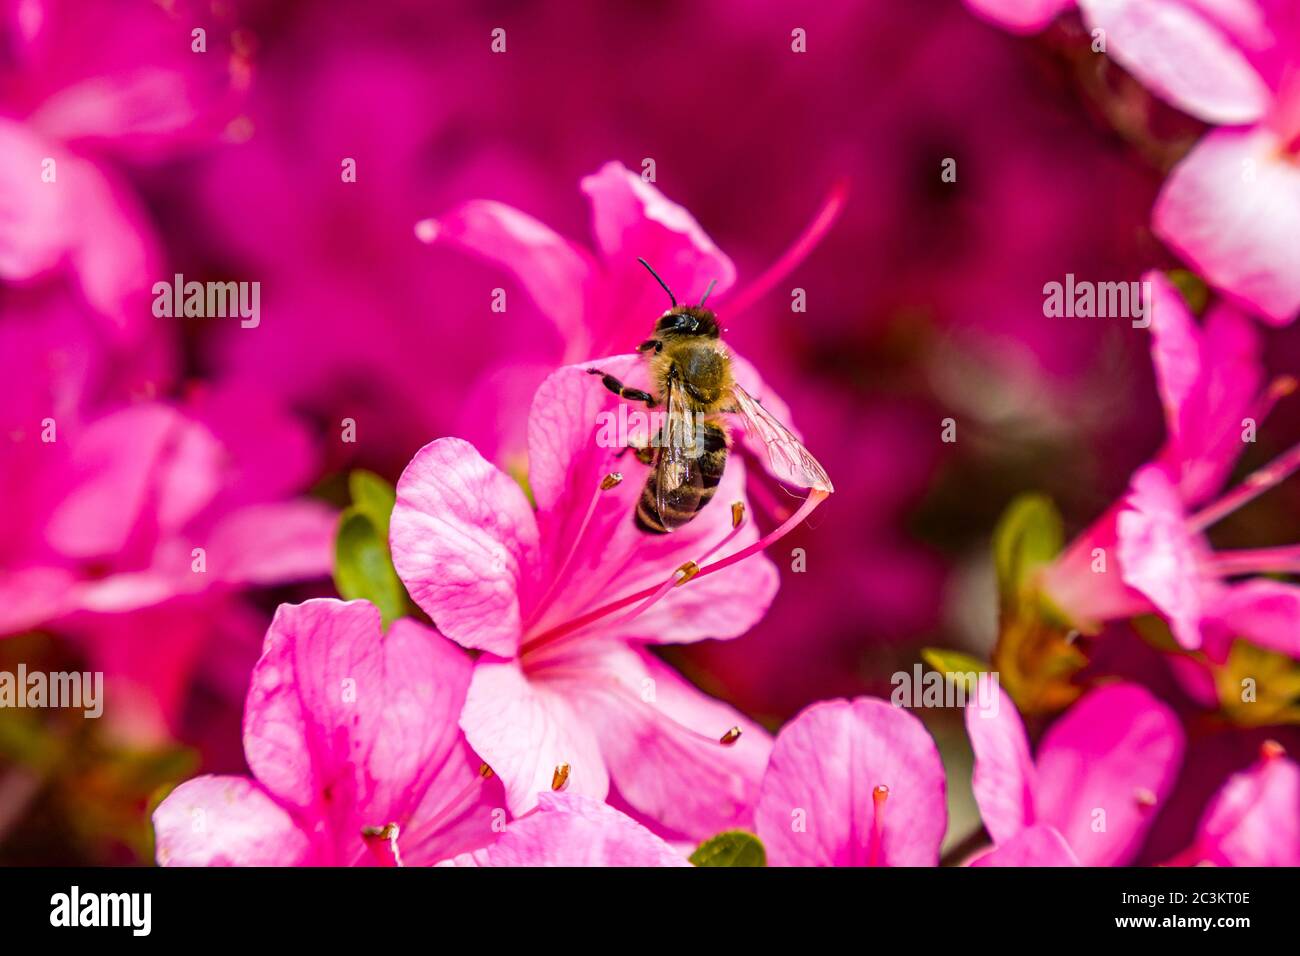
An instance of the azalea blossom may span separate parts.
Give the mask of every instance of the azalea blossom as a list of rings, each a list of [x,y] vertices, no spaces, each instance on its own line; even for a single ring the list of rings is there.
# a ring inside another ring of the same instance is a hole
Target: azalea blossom
[[[878,698],[862,698],[814,703],[779,731],[761,786],[756,811],[756,828],[771,866],[936,866],[947,823],[944,770],[936,745],[918,718]]]
[[[787,276],[820,241],[840,213],[846,197],[846,186],[837,184],[806,230],[771,267],[746,287],[734,291],[738,271],[686,208],[668,199],[655,186],[616,161],[609,161],[579,184],[590,204],[596,252],[563,237],[528,213],[492,200],[469,200],[439,217],[417,222],[416,235],[424,242],[454,244],[512,272],[542,314],[559,331],[564,351],[552,358],[554,365],[508,363],[490,374],[496,400],[509,399],[531,390],[556,365],[574,364],[631,347],[644,339],[665,306],[661,288],[647,277],[637,258],[644,258],[682,301],[698,301],[710,287],[710,303],[731,320]],[[465,431],[479,442],[485,415],[480,394],[477,404],[467,409]]]
[[[246,865],[429,865],[494,841],[505,821],[501,788],[467,744],[456,723],[470,682],[471,663],[462,651],[419,622],[400,618],[383,634],[379,611],[367,602],[320,599],[280,607],[268,631],[261,659],[253,670],[244,712],[244,751],[252,777],[202,775],[179,786],[154,811],[158,863],[171,866]]]
[[[559,369],[539,389],[528,417],[528,493],[461,439],[441,438],[419,451],[398,482],[390,535],[394,563],[411,596],[449,638],[484,653],[476,665],[461,723],[471,743],[504,782],[511,812],[518,817],[535,807],[538,793],[558,788],[604,800],[613,785],[628,805],[674,832],[700,839],[748,820],[770,743],[764,732],[732,709],[698,692],[645,649],[647,644],[737,638],[761,618],[777,589],[777,570],[759,551],[801,515],[762,538],[746,515],[745,466],[733,453],[712,502],[672,535],[646,535],[632,519],[648,471],[627,448],[601,447],[602,416],[616,416],[620,400],[580,366]],[[636,388],[646,385],[644,365],[636,355],[601,359],[601,367]],[[737,373],[760,388],[743,365]]]
[[[213,26],[195,10],[182,17],[151,3],[71,2],[67,0],[35,0],[0,4],[0,35],[5,40],[6,60],[0,78],[0,279],[26,285],[55,274],[69,274],[83,297],[116,338],[136,345],[147,338],[147,295],[162,262],[155,237],[139,201],[118,171],[117,161],[152,162],[216,135],[247,76],[247,62],[237,53],[219,51],[220,33],[212,27],[213,51],[205,57],[190,52],[190,33],[197,21]]]
[[[1240,311],[1218,303],[1199,327],[1173,285],[1157,273],[1146,276],[1152,290],[1152,356],[1166,421],[1167,441],[1155,459],[1135,472],[1127,495],[1107,512],[1043,573],[1044,594],[1078,626],[1157,610],[1166,617],[1178,642],[1187,649],[1204,649],[1220,659],[1233,635],[1285,653],[1300,656],[1300,588],[1264,576],[1241,580],[1245,575],[1293,571],[1300,566],[1293,546],[1214,552],[1204,534],[1207,528],[1285,479],[1300,465],[1300,450],[1288,451],[1225,493],[1220,490],[1235,462],[1276,401],[1296,388],[1289,376],[1264,384],[1257,333]]]
[[[1259,758],[1253,766],[1231,776],[1219,790],[1204,812],[1193,843],[1187,850],[1168,861],[1165,865],[1300,866],[1300,768],[1276,741],[1268,741],[1262,746]]]
[[[1154,231],[1174,250],[1227,295],[1276,326],[1289,323],[1300,309],[1300,278],[1293,267],[1294,237],[1300,229],[1300,85],[1296,79],[1300,56],[1300,16],[1293,4],[1272,0],[1208,3],[1196,0],[1076,0],[1088,28],[1105,37],[1105,51],[1157,95],[1191,115],[1215,126],[1170,173],[1153,212]],[[1037,32],[1062,12],[1077,5],[1075,0],[967,0],[968,7],[1016,32]]]
[[[972,785],[984,824],[994,843],[993,858],[976,860],[977,865],[1024,865],[1032,855],[1061,865],[1116,866],[1132,863],[1157,813],[1172,791],[1184,753],[1184,733],[1172,710],[1136,684],[1106,684],[1087,693],[1048,729],[1034,755],[1015,705],[1000,688],[1001,705],[994,711],[968,706],[964,718],[976,759]]]
[[[336,516],[324,503],[293,498],[314,471],[316,452],[298,420],[266,407],[262,392],[247,388],[196,389],[184,403],[158,400],[86,408],[57,402],[31,413],[2,446],[8,532],[0,549],[0,636],[44,628],[79,638],[96,669],[103,670],[114,705],[108,715],[117,731],[143,741],[173,732],[189,680],[208,635],[220,631],[228,616],[218,599],[232,599],[237,589],[322,577],[329,573]],[[44,371],[30,368],[19,373],[35,384]],[[244,426],[253,419],[260,425],[253,433]]]

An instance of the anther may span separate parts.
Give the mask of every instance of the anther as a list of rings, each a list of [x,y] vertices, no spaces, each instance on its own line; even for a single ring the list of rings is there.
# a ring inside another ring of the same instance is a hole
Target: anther
[[[552,791],[559,791],[565,788],[569,779],[571,767],[569,763],[561,763],[555,769],[553,776],[551,787]]]
[[[489,779],[494,776],[494,772],[490,766],[484,761],[479,768],[479,775],[484,779]]]
[[[699,565],[694,561],[687,561],[677,569],[675,573],[681,576],[676,582],[674,586],[681,586],[690,580],[698,574],[700,570]]]
[[[1283,745],[1279,742],[1272,739],[1267,739],[1261,744],[1260,753],[1261,760],[1270,761],[1286,756],[1286,751]]]
[[[743,522],[745,517],[745,507],[744,503],[740,501],[736,501],[731,505],[732,517],[732,528],[739,528]]]
[[[1149,809],[1155,807],[1158,801],[1155,793],[1150,789],[1143,787],[1138,787],[1134,793],[1134,799],[1139,806],[1145,809]]]
[[[737,726],[733,726],[720,738],[719,742],[725,746],[732,746],[739,740],[742,734],[742,730]]]
[[[607,475],[603,478],[600,484],[601,490],[609,490],[620,484],[623,480],[623,474],[616,472]]]

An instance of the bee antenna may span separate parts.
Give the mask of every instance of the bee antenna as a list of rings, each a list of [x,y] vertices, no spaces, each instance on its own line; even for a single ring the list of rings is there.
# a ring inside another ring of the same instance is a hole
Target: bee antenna
[[[672,306],[676,307],[677,303],[674,295],[668,285],[658,275],[644,258],[638,257],[637,261],[644,266],[669,296]]]
[[[717,278],[711,280],[707,289],[700,301],[699,306],[703,307],[717,282]]]

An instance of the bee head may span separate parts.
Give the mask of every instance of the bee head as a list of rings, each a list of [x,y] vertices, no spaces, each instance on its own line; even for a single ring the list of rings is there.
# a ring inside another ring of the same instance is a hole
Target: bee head
[[[657,336],[699,336],[715,339],[719,337],[719,327],[714,313],[710,310],[695,306],[678,306],[666,312],[657,320],[654,331]]]

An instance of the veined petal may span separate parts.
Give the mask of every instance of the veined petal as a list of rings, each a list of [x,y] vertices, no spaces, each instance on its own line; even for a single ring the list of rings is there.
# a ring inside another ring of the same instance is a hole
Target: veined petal
[[[757,827],[772,865],[883,865],[906,866],[937,865],[947,820],[944,772],[936,746],[919,719],[874,697],[814,703],[779,732],[761,788],[756,814]],[[877,790],[883,786],[889,789],[883,800]]]
[[[753,808],[772,745],[770,734],[729,706],[702,693],[652,654],[612,642],[589,641],[566,660],[564,671],[583,667],[590,678],[565,682],[578,714],[596,731],[602,755],[619,793],[633,809],[677,832],[700,841],[726,829],[752,828]],[[740,737],[728,746],[720,741],[733,728],[740,728]]]
[[[568,770],[561,784],[563,790],[603,800],[608,792],[609,779],[594,728],[582,720],[571,704],[566,685],[526,678],[517,661],[500,661],[484,658],[476,664],[460,722],[471,747],[486,761],[505,786],[506,800],[512,816],[519,817],[536,807],[539,793],[550,792],[557,782],[557,770],[567,764]]]
[[[162,866],[298,866],[312,864],[313,854],[309,838],[285,809],[254,781],[241,777],[207,775],[184,782],[165,798],[153,813],[157,863]]]
[[[395,822],[408,830],[420,824],[412,814],[449,760],[463,766],[461,789],[481,780],[475,767],[465,766],[457,723],[469,681],[471,665],[464,653],[425,626],[401,618],[383,635],[378,610],[367,602],[316,599],[297,606],[281,605],[268,633],[262,657],[254,670],[244,717],[245,754],[256,777],[273,795],[308,819],[321,820],[334,840],[338,863],[349,864],[366,857],[361,828]]]
[[[539,561],[537,524],[525,495],[513,480],[482,458],[472,446],[460,439],[446,438],[435,441],[418,451],[399,479],[389,538],[395,567],[414,601],[434,619],[444,634],[466,647],[481,649],[506,657],[515,654],[521,634],[521,607],[527,599],[527,587]]]

